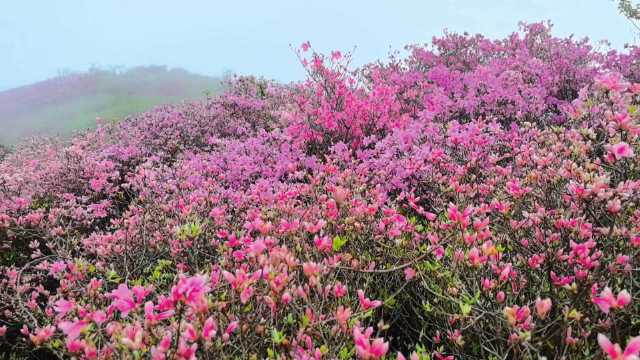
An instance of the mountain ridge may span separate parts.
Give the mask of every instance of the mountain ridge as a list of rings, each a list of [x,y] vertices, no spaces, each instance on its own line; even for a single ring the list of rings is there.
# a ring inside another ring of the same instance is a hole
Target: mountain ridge
[[[223,78],[195,74],[179,68],[169,68],[165,66],[132,67],[125,70],[110,70],[93,68],[86,72],[71,73],[16,88],[0,91],[0,144],[12,145],[27,137],[40,135],[49,136],[67,136],[76,131],[94,127],[96,118],[115,120],[150,109],[158,105],[193,100],[204,97],[207,93],[218,93],[223,87]]]

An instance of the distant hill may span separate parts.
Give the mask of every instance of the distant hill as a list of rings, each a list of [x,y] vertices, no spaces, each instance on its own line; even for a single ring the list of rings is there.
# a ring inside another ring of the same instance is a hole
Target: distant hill
[[[23,138],[36,135],[68,135],[76,131],[93,127],[97,117],[110,120],[122,118],[151,108],[157,105],[201,98],[208,93],[213,94],[220,92],[223,86],[221,79],[190,73],[182,69],[169,69],[163,66],[134,67],[125,71],[116,71],[93,69],[87,72],[70,74],[25,86],[0,92],[0,144],[11,145]]]

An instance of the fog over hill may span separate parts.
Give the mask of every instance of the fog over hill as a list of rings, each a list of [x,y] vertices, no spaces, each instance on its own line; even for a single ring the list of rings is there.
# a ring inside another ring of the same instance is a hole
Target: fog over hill
[[[110,70],[94,68],[86,72],[70,73],[29,85],[0,92],[0,144],[11,145],[24,138],[36,135],[56,135],[67,136],[78,130],[83,130],[95,126],[96,118],[115,120],[149,109],[157,105],[192,100],[204,97],[208,94],[218,93],[224,85],[221,78],[194,74],[182,69],[172,69],[162,66],[146,66],[121,70],[115,69]]]

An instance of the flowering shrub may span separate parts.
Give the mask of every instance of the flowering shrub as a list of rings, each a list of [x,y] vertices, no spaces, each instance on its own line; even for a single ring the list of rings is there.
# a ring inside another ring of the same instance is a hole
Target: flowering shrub
[[[69,144],[43,139],[23,144],[0,163],[1,350],[19,357],[52,356],[92,359],[125,358],[176,359],[215,358],[377,359],[530,358],[638,358],[640,326],[637,272],[640,245],[639,90],[636,48],[625,54],[596,52],[586,41],[554,38],[546,24],[531,24],[503,40],[451,34],[433,40],[432,46],[411,46],[409,56],[348,70],[349,54],[334,52],[329,56],[313,53],[307,42],[298,53],[310,76],[306,82],[287,86],[250,78],[238,79],[225,95],[198,103],[164,107],[75,137]]]

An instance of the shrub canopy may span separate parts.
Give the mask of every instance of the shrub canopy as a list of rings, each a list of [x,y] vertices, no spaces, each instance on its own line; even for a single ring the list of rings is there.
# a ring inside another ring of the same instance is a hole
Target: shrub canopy
[[[309,76],[306,81],[286,86],[255,78],[238,78],[224,95],[201,102],[165,107],[75,137],[70,143],[42,138],[23,144],[0,162],[0,319],[1,351],[20,357],[48,355],[92,359],[294,358],[299,359],[461,358],[593,358],[632,359],[640,350],[639,283],[637,275],[640,249],[640,113],[640,48],[601,53],[585,41],[551,36],[549,24],[523,24],[521,31],[500,40],[448,33],[426,45],[408,46],[409,56],[392,55],[388,60],[350,70],[350,53],[317,54],[305,42],[297,52]]]

